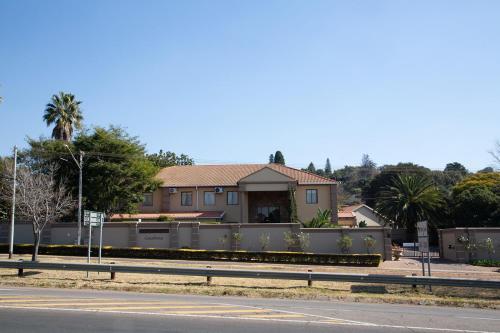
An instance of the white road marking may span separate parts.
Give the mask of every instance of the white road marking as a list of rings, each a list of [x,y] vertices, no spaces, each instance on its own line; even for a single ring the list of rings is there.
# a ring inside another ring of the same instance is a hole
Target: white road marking
[[[460,316],[456,318],[472,319],[485,320],[487,320],[500,321],[500,318],[496,318],[482,317],[470,317],[464,316]]]
[[[286,319],[254,318],[248,317],[226,316],[205,315],[189,314],[162,313],[148,312],[118,311],[115,310],[111,311],[91,309],[59,308],[24,307],[0,306],[2,308],[36,310],[41,310],[73,312],[83,312],[123,314],[146,315],[172,317],[185,317],[198,318],[219,319],[263,321],[273,321],[294,323],[307,324],[323,324],[334,325],[357,326],[373,327],[390,328],[410,330],[417,330],[460,333],[500,333],[497,331],[485,331],[458,329],[412,326],[379,324],[356,322],[346,322],[342,319],[336,318],[329,318],[328,321],[319,321]],[[343,322],[337,322],[337,320],[341,320]]]

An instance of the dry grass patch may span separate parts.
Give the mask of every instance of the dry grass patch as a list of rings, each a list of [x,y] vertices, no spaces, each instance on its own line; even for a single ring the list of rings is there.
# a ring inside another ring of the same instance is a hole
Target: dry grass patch
[[[466,288],[433,287],[432,293],[420,285],[415,291],[410,286],[388,285],[378,285],[338,282],[315,282],[312,288],[307,288],[307,281],[233,278],[213,277],[211,286],[207,286],[205,277],[176,276],[143,274],[132,274],[116,273],[116,280],[110,280],[110,273],[91,273],[87,279],[85,272],[50,271],[33,271],[27,270],[25,278],[17,278],[17,270],[0,269],[0,286],[18,286],[93,289],[182,294],[195,294],[219,296],[237,296],[275,298],[290,298],[395,303],[461,306],[500,309],[500,290],[491,290]],[[213,268],[297,270],[306,271],[308,266],[228,263],[219,263]],[[119,264],[166,266],[167,262],[159,260],[147,260],[107,259],[103,262],[114,261]],[[352,268],[325,266],[313,266],[314,271],[352,272]],[[83,258],[74,258],[70,260],[66,257],[45,257],[42,261],[59,262],[86,262]],[[206,263],[188,263],[168,262],[168,266],[206,267]],[[367,268],[360,268],[359,273],[365,273]],[[372,270],[368,269],[368,273],[377,274]],[[394,271],[401,276],[402,271]]]

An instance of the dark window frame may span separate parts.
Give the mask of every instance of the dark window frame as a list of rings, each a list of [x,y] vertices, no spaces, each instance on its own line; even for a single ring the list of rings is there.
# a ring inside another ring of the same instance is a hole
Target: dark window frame
[[[306,204],[318,204],[318,189],[306,189]],[[311,191],[313,191],[314,194],[315,192],[314,198],[315,200],[310,202],[309,199],[309,195],[307,194]]]
[[[191,191],[183,191],[185,192],[181,192],[181,206],[187,207],[189,206],[193,206],[193,192]],[[183,195],[185,194],[190,194],[190,204],[184,204],[183,199]]]
[[[154,205],[154,200],[153,193],[151,192],[147,193],[144,193],[143,195],[143,199],[142,206],[149,207],[155,206]],[[151,197],[151,202],[146,202],[146,196]]]
[[[237,191],[227,191],[226,201],[227,205],[239,205],[239,192]],[[231,193],[235,193],[236,196],[234,197],[236,198],[235,203],[230,203],[229,198],[229,194]]]
[[[215,206],[216,204],[216,195],[215,191],[204,191],[203,205],[206,206]],[[207,204],[206,199],[206,194],[208,193],[212,193],[213,195],[213,204]]]

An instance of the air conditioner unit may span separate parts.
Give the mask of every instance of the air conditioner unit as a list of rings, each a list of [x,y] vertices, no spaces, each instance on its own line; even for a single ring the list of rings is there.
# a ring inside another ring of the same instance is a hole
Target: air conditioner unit
[[[173,194],[171,193],[177,193],[177,188],[169,188],[169,193]]]
[[[224,192],[224,188],[222,187],[215,187],[215,193],[222,193]]]

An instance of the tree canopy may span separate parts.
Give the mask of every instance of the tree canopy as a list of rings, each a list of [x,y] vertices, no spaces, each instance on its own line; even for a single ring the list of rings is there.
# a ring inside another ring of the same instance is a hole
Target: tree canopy
[[[80,108],[81,101],[77,101],[74,95],[69,93],[61,92],[57,95],[53,95],[50,101],[46,106],[43,118],[47,125],[48,126],[55,124],[52,134],[52,138],[69,142],[71,141],[74,129],[80,129],[83,118]]]
[[[278,150],[274,155],[274,163],[281,164],[281,165],[285,165],[285,160],[284,156],[281,151]]]
[[[155,165],[159,168],[163,168],[176,165],[194,165],[194,160],[187,155],[183,154],[179,155],[173,152],[160,150],[159,153],[149,154],[147,156],[148,160],[149,160]]]

